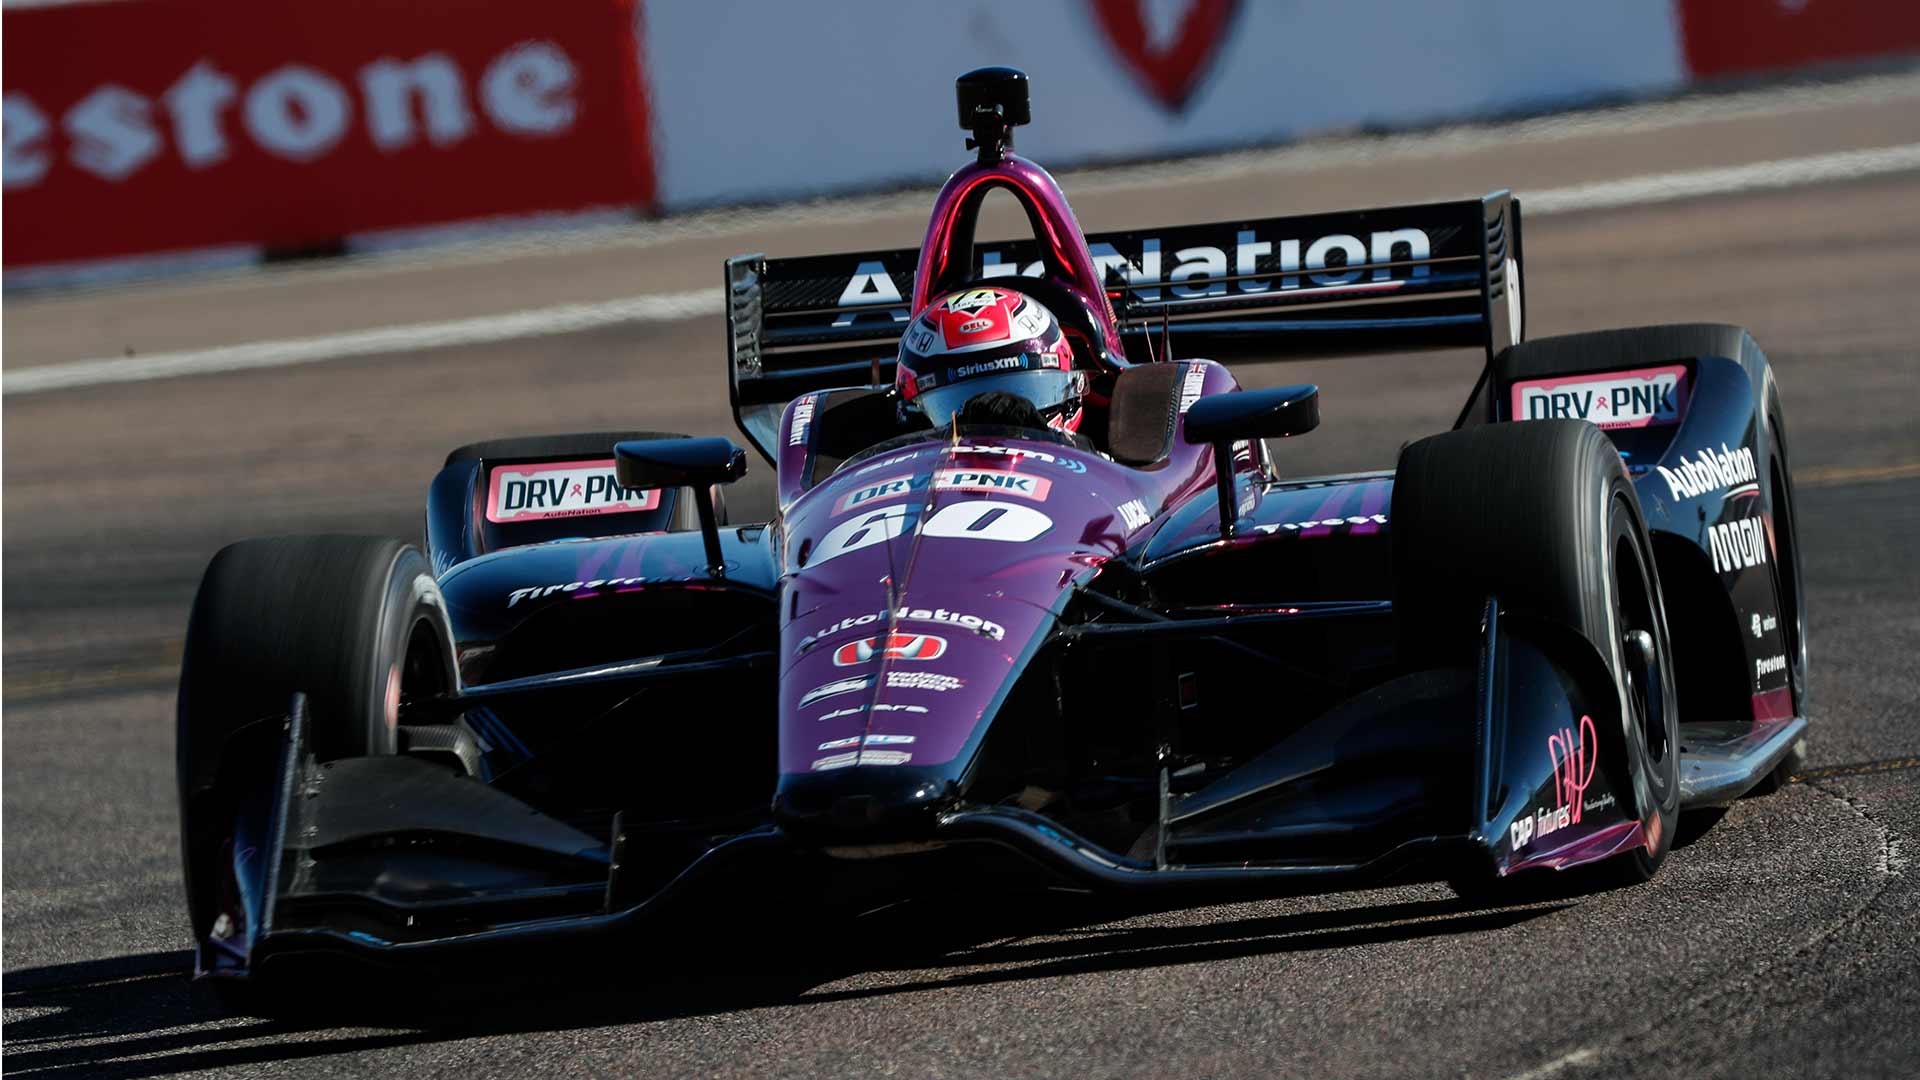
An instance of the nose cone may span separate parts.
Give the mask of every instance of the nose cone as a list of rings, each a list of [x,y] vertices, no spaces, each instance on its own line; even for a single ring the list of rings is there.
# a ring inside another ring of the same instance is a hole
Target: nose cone
[[[785,824],[874,832],[911,834],[960,793],[967,769],[1002,698],[1015,680],[1018,653],[1043,636],[1052,619],[1044,609],[994,596],[960,593],[949,602],[871,609],[814,624],[795,620],[782,641],[794,658],[783,679],[781,778],[774,809]]]

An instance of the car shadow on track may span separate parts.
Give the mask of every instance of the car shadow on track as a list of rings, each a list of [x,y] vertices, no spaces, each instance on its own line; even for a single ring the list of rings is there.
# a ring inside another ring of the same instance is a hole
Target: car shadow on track
[[[1264,914],[1256,904],[1212,911],[1242,915],[1218,921],[1182,921],[1176,908],[1116,908],[1073,895],[1006,896],[995,911],[957,903],[908,903],[866,916],[849,927],[815,926],[811,935],[796,937],[792,925],[743,933],[738,925],[677,934],[673,945],[638,944],[565,963],[551,955],[536,968],[460,972],[457,978],[417,979],[361,967],[317,966],[281,973],[299,981],[299,995],[271,1001],[266,1016],[237,1015],[184,976],[191,959],[185,951],[146,954],[7,972],[4,1072],[54,1076],[157,1077],[210,1068],[232,1068],[491,1035],[567,1030],[724,1014],[750,1008],[796,1007],[1037,979],[1339,948],[1503,929],[1558,910],[1561,904],[1479,909],[1450,898]]]

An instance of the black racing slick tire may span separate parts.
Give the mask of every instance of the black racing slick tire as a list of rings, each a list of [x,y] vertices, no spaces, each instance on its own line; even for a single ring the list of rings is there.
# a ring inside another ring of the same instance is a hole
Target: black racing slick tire
[[[312,746],[321,760],[396,753],[401,701],[457,689],[451,628],[439,589],[420,550],[395,539],[318,535],[247,540],[218,551],[201,579],[186,635],[177,707],[176,748],[185,876],[196,941],[210,931],[220,893],[219,856],[229,830],[231,793],[222,793],[222,755],[235,733],[257,721],[286,716],[294,692],[306,694]]]
[[[1472,662],[1485,598],[1496,595],[1505,610],[1554,621],[1575,630],[1594,645],[1619,687],[1628,779],[1648,844],[1604,863],[1604,875],[1629,883],[1652,877],[1672,845],[1680,803],[1678,723],[1670,640],[1653,552],[1635,490],[1610,439],[1583,420],[1491,424],[1434,436],[1407,445],[1400,457],[1392,499],[1396,621],[1403,663],[1439,667]],[[1651,640],[1651,665],[1635,643]]]

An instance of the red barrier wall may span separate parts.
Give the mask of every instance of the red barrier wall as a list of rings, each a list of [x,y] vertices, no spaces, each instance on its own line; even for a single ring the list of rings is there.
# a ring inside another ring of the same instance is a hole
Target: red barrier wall
[[[325,244],[355,232],[499,215],[611,205],[652,206],[655,190],[644,79],[639,70],[635,0],[581,0],[535,5],[429,0],[298,0],[276,4],[233,0],[125,0],[5,10],[4,255],[8,267],[237,243],[294,248]]]
[[[1675,0],[1682,41],[1690,72],[1698,78],[1787,70],[1818,64],[1920,52],[1920,4],[1912,0]]]

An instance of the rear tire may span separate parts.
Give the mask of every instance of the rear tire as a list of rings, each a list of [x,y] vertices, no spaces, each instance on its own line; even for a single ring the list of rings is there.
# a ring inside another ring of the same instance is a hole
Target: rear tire
[[[1419,440],[1401,451],[1391,509],[1395,570],[1395,607],[1402,659],[1407,667],[1472,665],[1486,597],[1498,595],[1504,609],[1559,622],[1583,635],[1597,647],[1620,691],[1630,794],[1650,844],[1608,861],[1605,871],[1629,883],[1651,878],[1670,848],[1677,823],[1680,792],[1677,712],[1669,633],[1652,552],[1635,492],[1612,442],[1596,427],[1580,421],[1539,421],[1481,426]],[[1625,639],[1636,631],[1649,634],[1659,669],[1657,692],[1636,674]]]
[[[294,692],[307,694],[312,748],[320,759],[396,753],[401,700],[457,690],[451,629],[439,589],[420,550],[397,540],[347,536],[295,536],[238,542],[217,552],[201,581],[186,636],[177,711],[176,748],[185,878],[195,941],[205,940],[218,913],[223,885],[222,850],[230,833],[234,793],[219,791],[222,753],[234,733],[256,721],[285,716]]]

